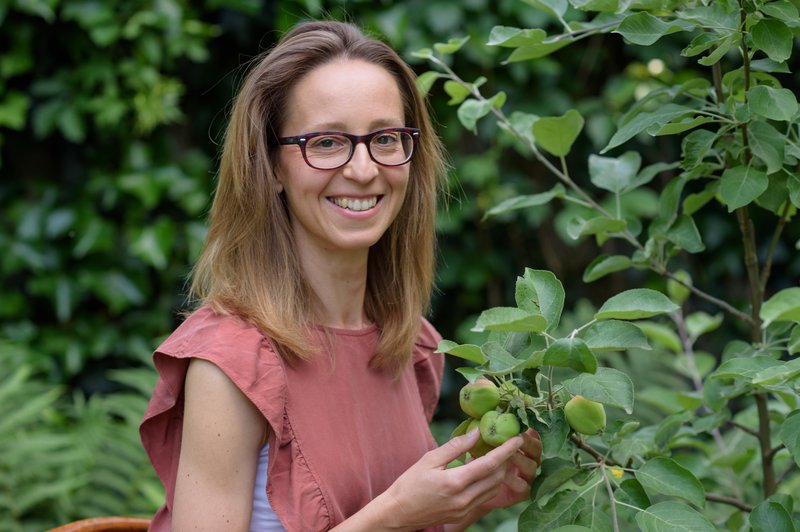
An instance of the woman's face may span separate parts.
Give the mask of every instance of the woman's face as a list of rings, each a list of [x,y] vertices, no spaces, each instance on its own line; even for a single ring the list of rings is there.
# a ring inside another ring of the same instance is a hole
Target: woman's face
[[[370,158],[366,144],[362,142],[355,145],[353,156],[345,166],[331,170],[318,170],[306,164],[299,145],[293,144],[280,146],[278,180],[287,200],[296,243],[304,251],[328,253],[344,251],[365,252],[380,239],[397,215],[404,200],[409,177],[409,164],[392,167],[379,165]],[[322,65],[301,78],[289,94],[286,120],[280,136],[291,137],[314,132],[332,131],[363,135],[385,127],[405,127],[402,98],[397,83],[391,74],[381,67],[364,61],[344,59]]]

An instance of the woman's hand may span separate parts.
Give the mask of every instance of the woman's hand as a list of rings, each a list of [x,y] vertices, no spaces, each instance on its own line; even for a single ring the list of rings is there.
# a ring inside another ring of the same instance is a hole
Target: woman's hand
[[[541,462],[542,445],[536,430],[530,429],[520,435],[523,443],[518,452],[514,454],[508,464],[505,480],[500,493],[481,507],[488,512],[493,509],[506,507],[528,499],[530,495],[531,486]]]
[[[513,438],[485,455],[459,467],[446,469],[447,464],[465,453],[475,445],[479,437],[479,431],[475,430],[465,435],[454,438],[438,448],[428,452],[401,476],[384,493],[334,530],[414,530],[447,523],[461,523],[484,514],[491,508],[499,507],[507,501],[516,502],[530,489],[529,484],[523,487],[524,480],[534,476],[541,450],[538,440],[529,435]]]

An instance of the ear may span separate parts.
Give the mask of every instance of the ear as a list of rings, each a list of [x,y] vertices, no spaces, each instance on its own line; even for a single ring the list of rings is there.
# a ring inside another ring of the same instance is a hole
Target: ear
[[[282,169],[279,164],[274,167],[273,175],[272,179],[276,190],[278,195],[284,191],[283,179],[282,178],[283,173]]]

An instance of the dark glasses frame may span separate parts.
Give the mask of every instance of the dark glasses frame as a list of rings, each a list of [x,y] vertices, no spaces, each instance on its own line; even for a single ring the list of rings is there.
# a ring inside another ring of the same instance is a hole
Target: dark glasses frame
[[[392,127],[379,129],[363,135],[355,135],[338,131],[324,131],[307,133],[295,136],[287,137],[279,137],[277,140],[280,145],[290,145],[295,144],[299,146],[305,162],[312,168],[323,170],[331,170],[340,168],[350,162],[355,151],[356,145],[363,142],[366,145],[368,153],[372,161],[382,166],[392,167],[401,166],[408,163],[411,159],[415,151],[420,135],[420,130],[416,128],[402,127]],[[332,135],[340,136],[346,138],[350,141],[350,152],[344,162],[336,166],[328,168],[321,168],[311,163],[308,158],[306,152],[306,146],[308,141],[317,137]],[[412,146],[411,151],[406,159],[400,163],[388,164],[379,161],[375,159],[370,148],[372,139],[387,132],[394,133],[405,133],[409,134],[412,140]]]

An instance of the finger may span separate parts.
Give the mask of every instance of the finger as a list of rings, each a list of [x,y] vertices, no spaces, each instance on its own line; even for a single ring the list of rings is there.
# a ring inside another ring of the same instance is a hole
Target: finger
[[[459,475],[460,481],[470,484],[477,482],[485,478],[493,477],[501,479],[511,458],[518,450],[521,444],[521,439],[517,437],[510,439],[500,446],[492,450],[487,454],[472,460],[463,466],[449,470]]]
[[[521,469],[517,467],[510,467],[504,479],[504,482],[508,488],[517,493],[529,492],[531,486],[531,482],[524,475]]]
[[[479,436],[479,431],[475,429],[467,434],[453,438],[441,446],[427,453],[423,459],[429,465],[433,467],[444,467],[452,461],[467,452],[477,443]]]
[[[534,460],[539,464],[541,464],[542,445],[539,438],[530,433],[536,431],[529,430],[521,435],[523,442],[521,449],[522,453]]]
[[[536,461],[520,453],[518,453],[512,457],[512,462],[518,471],[518,475],[525,479],[527,482],[531,482],[535,476],[538,469],[539,465]]]

